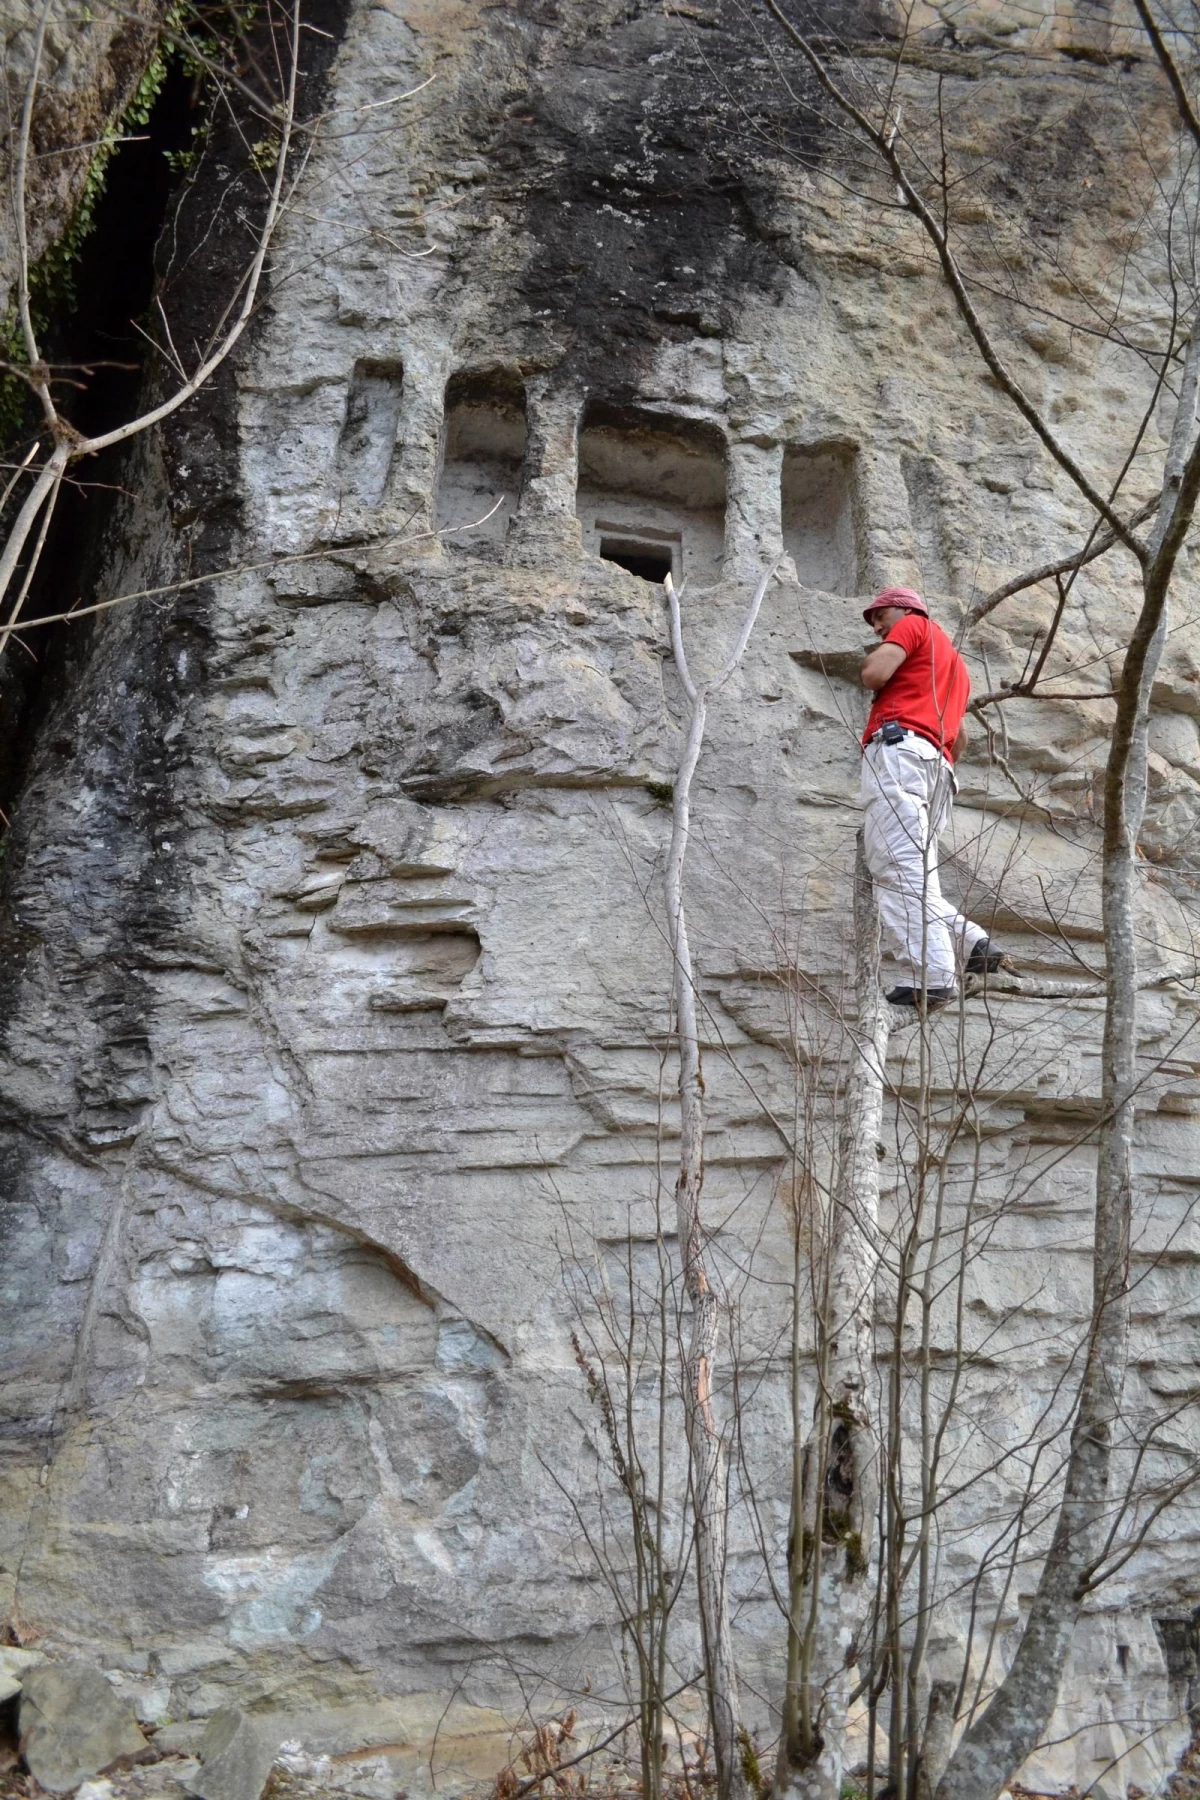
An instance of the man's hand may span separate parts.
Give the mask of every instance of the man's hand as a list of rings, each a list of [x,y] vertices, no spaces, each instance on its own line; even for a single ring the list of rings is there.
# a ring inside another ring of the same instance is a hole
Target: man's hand
[[[866,655],[860,670],[860,680],[866,688],[876,691],[883,688],[907,658],[907,652],[896,643],[882,643]]]

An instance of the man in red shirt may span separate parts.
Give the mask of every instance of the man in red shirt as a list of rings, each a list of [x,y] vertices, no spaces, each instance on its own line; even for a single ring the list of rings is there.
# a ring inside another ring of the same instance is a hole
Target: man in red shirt
[[[863,737],[861,798],[865,809],[864,850],[877,893],[884,944],[910,978],[885,996],[893,1004],[932,1009],[955,998],[957,955],[968,974],[995,972],[1002,960],[984,928],[963,916],[941,896],[936,841],[948,823],[957,786],[952,765],[966,744],[965,715],[971,688],[966,666],[946,634],[929,616],[925,602],[912,588],[894,587],[883,590],[863,612],[881,641],[862,661],[861,680],[875,695]]]

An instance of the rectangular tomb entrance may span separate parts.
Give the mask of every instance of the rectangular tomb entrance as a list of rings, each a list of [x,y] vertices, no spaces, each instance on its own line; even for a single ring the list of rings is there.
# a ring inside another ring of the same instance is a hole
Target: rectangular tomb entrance
[[[705,587],[719,580],[723,550],[726,490],[724,442],[721,433],[710,424],[592,401],[585,412],[580,429],[577,507],[585,550],[648,581],[661,582],[667,573]]]
[[[519,495],[526,445],[526,414],[524,386],[515,374],[499,371],[476,374],[465,372],[452,377],[446,388],[442,465],[438,491],[437,529],[473,527],[455,531],[444,540],[448,547],[487,555],[503,542]],[[499,499],[500,503],[483,524],[476,524]]]

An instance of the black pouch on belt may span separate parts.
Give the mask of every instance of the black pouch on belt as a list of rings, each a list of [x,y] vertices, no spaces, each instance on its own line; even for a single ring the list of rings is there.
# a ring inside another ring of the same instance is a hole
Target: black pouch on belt
[[[886,745],[895,745],[902,742],[906,734],[905,728],[898,722],[894,720],[889,720],[884,722],[880,732],[881,741]]]

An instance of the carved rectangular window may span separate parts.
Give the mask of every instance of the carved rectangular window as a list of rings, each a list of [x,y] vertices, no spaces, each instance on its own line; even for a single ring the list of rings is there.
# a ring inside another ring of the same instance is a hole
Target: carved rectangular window
[[[577,509],[586,550],[647,580],[660,582],[669,571],[677,583],[688,577],[695,585],[710,585],[719,579],[723,552],[726,490],[724,444],[720,431],[706,423],[662,415],[641,408],[622,408],[592,401],[584,415],[580,431]]]
[[[643,579],[661,584],[669,572],[678,585],[681,579],[682,553],[682,533],[659,530],[647,525],[632,528],[621,521],[597,519],[595,523],[599,554],[602,560],[611,561]]]

